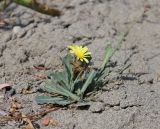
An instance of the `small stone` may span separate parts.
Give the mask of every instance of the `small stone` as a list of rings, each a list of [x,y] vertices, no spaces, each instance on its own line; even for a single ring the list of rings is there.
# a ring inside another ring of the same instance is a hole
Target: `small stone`
[[[50,119],[49,118],[45,118],[41,121],[42,125],[47,126],[49,125],[50,121]]]
[[[106,105],[105,110],[109,110],[110,108],[111,107]]]
[[[115,106],[112,108],[116,111],[119,111],[120,110],[120,106]]]
[[[13,29],[13,36],[11,37],[15,36],[19,38],[21,38],[25,36],[27,30],[23,29],[19,26],[15,26]]]
[[[27,19],[21,20],[21,24],[23,25],[24,26],[22,27],[27,26],[35,21],[34,20],[33,18],[28,18],[30,19],[25,20]]]
[[[15,26],[13,29],[13,33],[16,34],[17,34],[23,29],[19,26]]]
[[[89,110],[94,113],[99,113],[105,110],[105,104],[104,104],[100,102],[93,102],[90,107]]]
[[[156,75],[152,74],[145,74],[147,75],[143,75],[138,78],[139,85],[140,84],[145,84],[143,83],[149,84],[153,84],[154,82],[154,76]]]

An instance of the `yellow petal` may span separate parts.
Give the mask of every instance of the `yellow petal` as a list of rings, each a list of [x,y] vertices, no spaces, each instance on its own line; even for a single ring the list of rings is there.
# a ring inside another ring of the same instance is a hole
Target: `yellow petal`
[[[69,52],[73,54],[75,52],[73,50],[69,50],[71,51]]]
[[[79,60],[80,59],[77,55],[77,60]]]
[[[89,60],[86,58],[91,57],[91,52],[88,52],[88,48],[84,46],[85,47],[77,45],[74,44],[67,47],[70,49],[70,53],[74,54],[77,60],[79,60],[83,62],[83,61],[87,63],[89,63]]]
[[[69,45],[68,48],[71,49],[75,49],[76,47],[76,45]]]
[[[81,59],[79,60],[83,62],[83,59]]]
[[[80,46],[78,47],[81,49],[84,47]]]
[[[89,61],[85,58],[83,58],[86,63],[89,63]]]
[[[88,55],[85,55],[84,58],[90,58],[92,56]]]
[[[88,48],[87,47],[83,47],[83,51],[85,54],[88,50]]]
[[[66,46],[69,48],[70,50],[73,46],[74,45],[72,45]]]
[[[91,55],[91,52],[87,52],[83,55]]]

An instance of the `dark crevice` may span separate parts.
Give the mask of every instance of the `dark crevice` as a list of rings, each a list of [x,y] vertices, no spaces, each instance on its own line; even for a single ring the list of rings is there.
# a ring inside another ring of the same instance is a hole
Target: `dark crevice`
[[[128,105],[124,107],[120,107],[123,109],[125,109],[135,107],[142,107],[144,105],[138,104],[137,105],[135,104],[131,105]]]

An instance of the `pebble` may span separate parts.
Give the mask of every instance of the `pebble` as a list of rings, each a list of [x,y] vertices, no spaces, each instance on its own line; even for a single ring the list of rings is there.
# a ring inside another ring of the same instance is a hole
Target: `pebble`
[[[116,111],[119,111],[120,110],[120,106],[115,106],[112,108]]]
[[[42,125],[47,126],[49,125],[50,121],[50,119],[49,118],[45,118],[41,121]]]
[[[105,104],[100,102],[93,102],[90,107],[89,110],[93,113],[99,113],[105,110]]]
[[[13,29],[13,33],[16,34],[20,33],[22,30],[23,29],[19,26],[15,26]]]
[[[30,19],[25,20],[27,19],[21,20],[21,24],[24,26],[28,26],[30,24],[34,22],[34,19],[30,18]]]
[[[24,37],[27,32],[28,31],[24,29],[19,26],[15,26],[13,29],[13,35],[19,38],[20,38]]]

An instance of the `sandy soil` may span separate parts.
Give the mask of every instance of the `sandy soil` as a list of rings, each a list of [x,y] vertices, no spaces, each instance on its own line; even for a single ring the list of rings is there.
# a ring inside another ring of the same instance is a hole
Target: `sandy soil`
[[[91,103],[91,105],[88,109],[83,110],[72,108],[70,109],[62,108],[56,111],[49,113],[46,117],[50,117],[58,121],[58,126],[42,126],[40,120],[35,122],[39,125],[41,129],[47,129],[51,128],[60,129],[156,129],[160,128],[160,8],[160,4],[159,0],[51,0],[46,2],[51,6],[59,8],[64,13],[59,17],[52,17],[44,15],[38,13],[20,6],[12,5],[8,8],[2,17],[14,21],[12,23],[0,28],[0,83],[4,83],[8,82],[12,83],[17,93],[15,97],[22,105],[21,113],[22,112],[26,114],[36,112],[40,110],[41,106],[37,105],[34,99],[35,95],[41,94],[39,91],[45,84],[42,79],[38,79],[35,75],[46,73],[46,70],[38,70],[33,66],[43,65],[54,70],[61,67],[60,64],[59,57],[66,54],[66,46],[73,43],[84,45],[87,45],[92,53],[94,65],[99,66],[102,60],[105,46],[110,43],[114,45],[116,44],[119,36],[122,33],[136,20],[138,20],[129,33],[120,50],[115,54],[111,60],[115,65],[114,67],[122,66],[127,63],[131,63],[131,66],[121,75],[116,76],[117,81],[105,86],[106,91],[98,94],[96,101]],[[1,125],[0,128],[7,129],[13,129],[21,128],[20,123],[12,122],[7,123],[9,124]],[[22,88],[27,88],[31,88],[32,94],[23,95],[18,93]],[[2,101],[0,105],[7,110],[7,103]],[[111,75],[110,75],[110,80],[116,77]],[[122,83],[116,83],[119,79]]]

